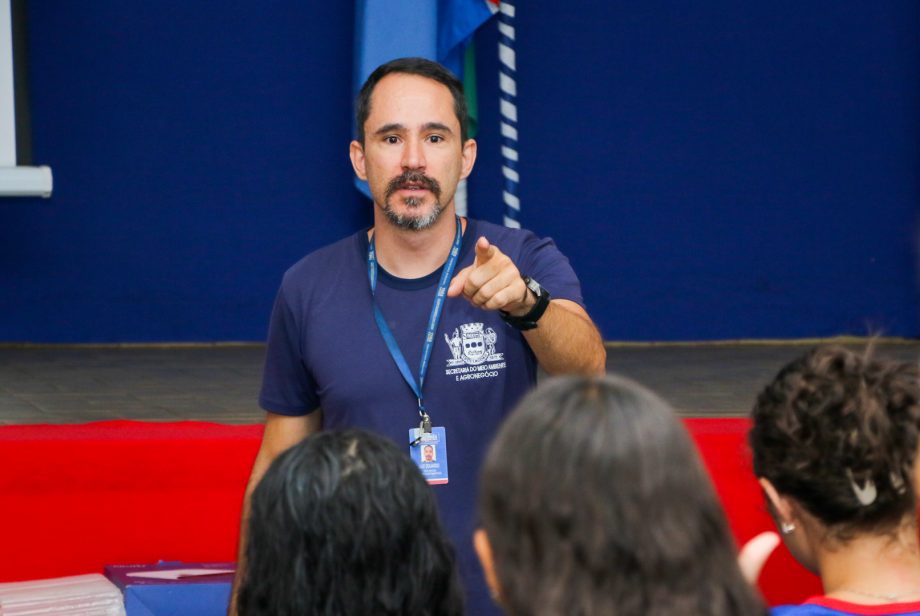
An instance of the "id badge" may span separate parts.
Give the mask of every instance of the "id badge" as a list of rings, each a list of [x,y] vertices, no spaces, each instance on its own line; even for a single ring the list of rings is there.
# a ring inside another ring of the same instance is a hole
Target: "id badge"
[[[433,427],[431,433],[421,433],[421,429],[417,427],[409,430],[409,454],[418,467],[429,484],[439,485],[448,483],[448,468],[446,432],[444,427]],[[412,445],[416,440],[418,444]]]

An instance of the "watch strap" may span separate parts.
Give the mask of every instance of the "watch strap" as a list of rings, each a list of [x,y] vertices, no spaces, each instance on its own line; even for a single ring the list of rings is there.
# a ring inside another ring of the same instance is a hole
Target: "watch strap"
[[[506,323],[519,330],[526,331],[537,327],[537,322],[545,312],[551,300],[550,294],[537,282],[528,276],[522,276],[528,291],[534,294],[536,302],[529,312],[520,316],[514,316],[504,311],[500,311],[501,317]]]

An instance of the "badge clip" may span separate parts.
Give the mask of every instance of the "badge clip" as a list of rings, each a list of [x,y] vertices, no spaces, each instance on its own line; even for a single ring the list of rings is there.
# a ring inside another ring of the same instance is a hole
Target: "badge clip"
[[[429,415],[422,411],[422,419],[419,425],[419,429],[418,436],[410,444],[410,446],[417,446],[421,441],[425,434],[432,434],[432,424]]]

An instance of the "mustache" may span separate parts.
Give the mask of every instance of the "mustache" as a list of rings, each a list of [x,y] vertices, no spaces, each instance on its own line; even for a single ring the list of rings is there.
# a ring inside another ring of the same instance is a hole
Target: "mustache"
[[[414,184],[422,187],[433,193],[436,197],[440,197],[441,191],[440,185],[438,181],[425,175],[423,172],[415,170],[407,170],[400,175],[391,179],[386,188],[386,196],[388,197],[398,190],[406,187],[410,184]]]

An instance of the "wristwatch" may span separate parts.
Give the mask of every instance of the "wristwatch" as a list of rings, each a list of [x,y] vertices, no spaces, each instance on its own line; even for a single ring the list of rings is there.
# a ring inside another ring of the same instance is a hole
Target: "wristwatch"
[[[537,327],[537,322],[546,310],[551,300],[550,294],[535,280],[527,276],[522,276],[527,289],[535,295],[536,302],[529,312],[521,316],[514,316],[504,311],[500,311],[501,318],[507,323],[518,330],[524,331],[533,329]]]

